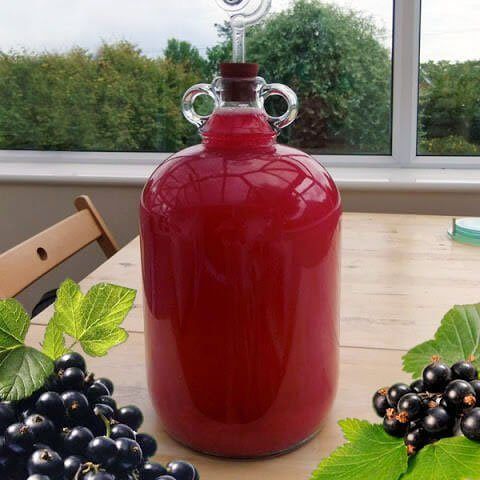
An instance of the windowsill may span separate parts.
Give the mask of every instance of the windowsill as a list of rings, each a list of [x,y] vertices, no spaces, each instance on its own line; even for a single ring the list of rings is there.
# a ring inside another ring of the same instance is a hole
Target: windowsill
[[[327,167],[341,189],[359,191],[363,190],[374,191],[441,191],[480,192],[480,169],[430,169],[390,167],[337,167]],[[149,162],[131,164],[125,163],[88,163],[52,162],[2,162],[0,164],[0,183],[70,184],[107,185],[142,186],[157,166]]]

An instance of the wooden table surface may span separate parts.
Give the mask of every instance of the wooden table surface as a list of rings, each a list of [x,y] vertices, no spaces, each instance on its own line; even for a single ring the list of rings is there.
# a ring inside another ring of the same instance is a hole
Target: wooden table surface
[[[376,214],[344,214],[343,226],[341,333],[341,377],[336,403],[322,431],[310,442],[292,453],[275,458],[252,461],[231,461],[201,455],[181,446],[164,433],[151,406],[145,380],[141,272],[138,238],[133,241],[81,282],[83,292],[97,282],[109,282],[138,289],[136,303],[124,326],[131,333],[128,342],[112,350],[107,358],[89,360],[90,369],[100,376],[109,376],[116,384],[116,398],[120,404],[136,403],[144,410],[146,419],[143,429],[155,435],[159,442],[158,460],[163,462],[176,458],[188,459],[197,465],[204,480],[306,480],[321,459],[342,443],[341,431],[336,423],[340,418],[353,417],[375,420],[370,404],[372,394],[377,387],[409,378],[401,370],[401,356],[404,351],[418,343],[432,337],[444,313],[455,304],[480,302],[480,248],[451,242],[445,233],[452,219],[447,217]],[[31,330],[31,340],[41,341],[45,324],[51,316],[51,309],[34,319],[35,326]]]

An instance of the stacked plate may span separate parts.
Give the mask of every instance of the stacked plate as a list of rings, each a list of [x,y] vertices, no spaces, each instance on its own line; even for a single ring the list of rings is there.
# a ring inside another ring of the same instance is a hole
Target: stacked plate
[[[463,218],[461,219],[453,219],[452,227],[449,229],[448,234],[453,240],[463,243],[480,246],[480,218]]]

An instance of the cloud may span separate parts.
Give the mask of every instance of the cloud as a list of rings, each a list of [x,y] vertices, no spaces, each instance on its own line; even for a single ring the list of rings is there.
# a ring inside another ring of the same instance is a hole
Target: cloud
[[[13,48],[24,48],[38,50],[51,50],[62,51],[75,45],[90,49],[95,48],[102,40],[111,41],[125,39],[136,43],[145,50],[153,54],[161,52],[169,38],[174,37],[188,40],[200,47],[205,47],[214,43],[217,37],[214,23],[222,21],[225,17],[213,0],[50,0],[17,0],[2,3],[0,14],[0,45],[3,51]]]
[[[214,24],[227,19],[226,15],[217,5],[215,0],[11,0],[2,2],[0,13],[0,48],[4,50],[25,48],[37,51],[46,50],[63,51],[75,45],[94,50],[102,40],[113,41],[125,39],[139,45],[145,53],[153,56],[160,55],[169,38],[173,37],[190,41],[204,52],[207,47],[213,45],[217,38]],[[422,59],[459,59],[478,58],[480,4],[479,0],[423,0],[424,20],[423,24],[424,32]],[[333,0],[336,4],[362,10],[374,16],[376,22],[385,27],[389,33],[392,29],[392,0]],[[290,0],[272,0],[276,11],[288,7]]]

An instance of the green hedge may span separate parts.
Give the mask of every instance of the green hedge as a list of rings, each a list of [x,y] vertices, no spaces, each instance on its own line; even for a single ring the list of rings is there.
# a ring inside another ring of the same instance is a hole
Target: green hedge
[[[165,59],[150,59],[129,43],[120,43],[113,45],[103,45],[95,55],[78,49],[62,55],[47,53],[36,55],[26,53],[16,54],[1,54],[0,62],[0,148],[8,149],[138,151],[175,150],[193,141],[193,131],[183,119],[179,110],[179,100],[186,89],[198,80],[197,76],[180,65]]]
[[[130,43],[104,44],[94,54],[77,48],[65,54],[17,52],[0,54],[0,149],[135,151],[174,151],[198,141],[197,131],[182,118],[179,103],[185,90],[195,83],[211,81],[221,61],[229,60],[231,55],[229,26],[220,26],[218,44],[208,50],[206,59],[188,42],[172,39],[161,58],[149,58]],[[377,39],[382,34],[371,19],[359,13],[314,0],[296,0],[290,9],[270,16],[264,24],[248,31],[248,60],[260,62],[262,75],[269,81],[285,83],[297,91],[301,104],[300,116],[292,127],[282,134],[282,141],[316,152],[349,153],[390,153],[391,81],[391,55]],[[436,154],[480,154],[480,61],[466,62],[432,62],[422,65],[420,83],[420,152]],[[278,114],[280,106],[274,102],[268,107]]]

